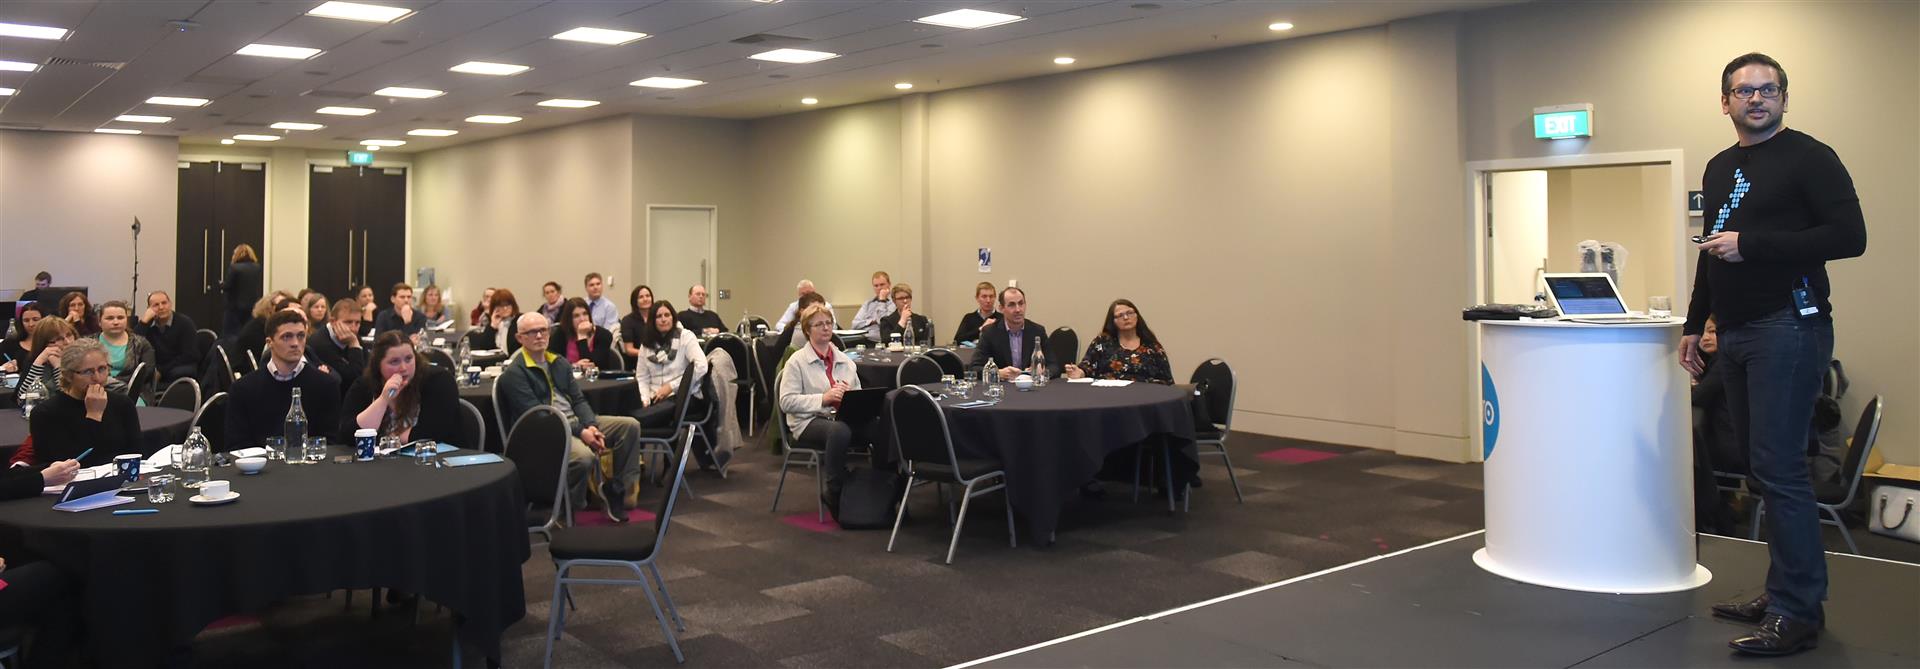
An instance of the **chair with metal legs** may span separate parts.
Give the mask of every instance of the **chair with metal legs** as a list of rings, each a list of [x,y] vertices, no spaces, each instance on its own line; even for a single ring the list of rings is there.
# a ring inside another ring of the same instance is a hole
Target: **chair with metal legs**
[[[545,667],[551,668],[554,643],[563,629],[570,602],[570,586],[581,585],[641,586],[677,663],[684,663],[685,658],[677,641],[675,630],[685,631],[686,627],[667,589],[657,565],[685,477],[686,464],[691,455],[692,432],[685,432],[679,439],[681,445],[671,486],[657,506],[654,526],[595,526],[559,529],[555,532],[548,548],[555,562],[556,572],[546,637]],[[571,576],[574,567],[617,567],[631,570],[633,578],[594,578]],[[667,607],[662,612],[661,599]]]
[[[504,456],[516,466],[527,503],[528,533],[542,535],[550,544],[554,531],[571,524],[570,498],[567,494],[567,462],[571,440],[566,419],[555,407],[540,404],[519,418],[506,438]]]
[[[1845,477],[1836,485],[1822,486],[1816,483],[1815,494],[1820,524],[1833,526],[1839,529],[1850,553],[1859,554],[1858,547],[1841,515],[1841,510],[1851,505],[1857,494],[1867,461],[1877,439],[1883,411],[1883,397],[1877,395],[1864,407],[1850,442],[1841,472]],[[1750,524],[1750,539],[1759,540],[1762,520],[1765,514],[1765,496],[1757,496]]]
[[[768,424],[778,432],[782,454],[782,465],[771,510],[776,513],[790,466],[797,464],[814,470],[817,480],[817,521],[825,523],[824,498],[826,491],[824,474],[821,470],[824,454],[822,450],[802,447],[798,445],[784,419],[784,414],[779,409],[776,397]]]
[[[952,483],[964,486],[959,514],[956,519],[945,562],[951,565],[971,499],[1005,489],[1006,477],[1002,464],[997,460],[982,458],[961,459],[956,455],[944,414],[930,393],[920,386],[902,386],[892,397],[888,407],[894,438],[898,444],[908,472],[908,483],[896,511],[896,521],[886,549],[891,553],[905,512],[907,499],[914,485]],[[1010,546],[1018,546],[1010,498],[1006,506]]]

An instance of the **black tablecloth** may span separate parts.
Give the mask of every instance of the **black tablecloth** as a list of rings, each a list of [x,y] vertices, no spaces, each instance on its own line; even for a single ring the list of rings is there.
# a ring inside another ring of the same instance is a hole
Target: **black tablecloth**
[[[135,409],[139,418],[147,453],[152,453],[167,445],[184,441],[193,416],[192,412],[170,408],[142,406]],[[25,442],[30,430],[27,421],[16,409],[0,413],[0,453],[8,457]]]
[[[222,616],[254,612],[290,596],[377,587],[417,593],[461,615],[460,637],[498,658],[501,631],[526,614],[520,566],[530,555],[516,470],[510,462],[441,469],[420,466],[401,458],[362,463],[295,466],[274,462],[260,475],[244,476],[231,467],[216,470],[242,498],[223,506],[192,506],[185,488],[171,504],[148,505],[143,494],[126,508],[161,508],[157,515],[115,516],[105,509],[74,514],[52,510],[50,499],[32,499],[0,503],[5,551],[19,549],[57,564],[83,581],[79,603],[97,656],[107,666],[148,666]]]
[[[16,408],[15,397],[16,392],[14,388],[0,386],[0,409],[11,409]]]
[[[592,382],[576,381],[596,414],[627,416],[641,408],[639,392],[633,379],[612,379],[602,378]],[[476,406],[485,420],[487,450],[498,453],[503,452],[505,435],[500,433],[491,396],[494,379],[482,379],[479,385],[470,387],[464,386],[459,388],[460,397]],[[505,427],[511,430],[512,424],[510,419]]]
[[[1132,446],[1154,435],[1164,435],[1176,449],[1192,443],[1195,433],[1186,391],[1170,386],[1142,383],[1116,388],[1102,388],[1060,380],[1024,393],[1007,384],[1004,399],[995,406],[967,409],[953,408],[965,398],[951,398],[941,402],[959,457],[995,457],[1005,466],[1009,496],[1015,510],[1025,518],[1031,541],[1044,545],[1051,539],[1061,509],[1100,468],[1109,453]]]
[[[899,368],[913,353],[870,350],[856,361],[856,368],[863,388],[894,388]],[[971,363],[976,352],[973,348],[963,348],[950,349],[960,360],[963,367]]]

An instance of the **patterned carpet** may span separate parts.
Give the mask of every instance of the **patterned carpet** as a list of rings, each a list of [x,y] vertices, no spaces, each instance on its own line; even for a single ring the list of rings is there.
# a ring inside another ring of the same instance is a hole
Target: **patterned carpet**
[[[1238,505],[1218,459],[1205,460],[1190,513],[1168,515],[1163,499],[1131,501],[1127,486],[1108,483],[1105,497],[1070,504],[1054,546],[1009,548],[1000,497],[979,498],[967,521],[954,566],[942,564],[949,529],[930,489],[916,490],[895,554],[885,553],[886,531],[839,531],[814,524],[811,473],[792,474],[778,515],[768,513],[779,461],[763,451],[741,453],[727,480],[708,473],[690,474],[696,499],[683,505],[668,536],[661,568],[689,629],[679,636],[690,667],[930,667],[945,666],[1477,529],[1482,526],[1481,467],[1417,460],[1383,452],[1237,433],[1230,440],[1247,500]],[[450,617],[429,603],[419,607],[418,623],[402,608],[370,618],[364,590],[349,613],[339,598],[307,597],[206,631],[195,645],[196,667],[448,667]],[[634,589],[580,587],[554,658],[556,667],[659,667],[673,662],[643,596]],[[524,569],[529,615],[506,633],[506,667],[540,666],[553,564],[539,547]],[[1892,540],[1861,541],[1869,554]]]

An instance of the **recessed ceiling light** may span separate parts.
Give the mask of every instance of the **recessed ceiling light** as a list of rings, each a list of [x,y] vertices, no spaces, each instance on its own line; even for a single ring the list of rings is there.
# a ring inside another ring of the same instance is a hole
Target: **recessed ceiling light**
[[[563,108],[584,108],[599,105],[599,101],[575,99],[563,99],[551,99],[542,101],[536,104],[539,106]]]
[[[749,58],[759,60],[795,64],[803,64],[821,61],[838,57],[840,54],[818,51],[800,49],[782,48],[750,55]]]
[[[166,123],[172,121],[172,117],[162,116],[140,115],[130,115],[118,115],[115,120],[126,122],[143,123]]]
[[[16,89],[10,88],[0,87],[0,96],[9,96],[13,95],[17,92]]]
[[[39,65],[34,63],[4,60],[0,60],[0,71],[34,72],[38,69]]]
[[[752,0],[755,2],[763,4],[777,4],[783,0]]]
[[[447,129],[422,128],[410,130],[406,134],[413,136],[438,137],[443,137],[458,134],[458,131]]]
[[[381,139],[366,139],[359,143],[366,146],[391,147],[398,147],[406,144],[407,142],[403,140]]]
[[[702,85],[707,82],[699,80],[656,76],[630,82],[632,86],[669,89],[676,89],[687,88]]]
[[[1076,62],[1076,58],[1065,56],[1053,58],[1053,62],[1058,65],[1070,65]]]
[[[894,84],[894,88],[901,90],[909,90],[913,88],[913,84],[906,82],[901,82]]]
[[[444,91],[428,89],[401,87],[387,87],[377,90],[374,94],[378,96],[423,99],[437,97],[445,94]]]
[[[108,134],[137,135],[142,134],[141,130],[116,128],[98,128],[93,131],[96,133]]]
[[[638,32],[587,27],[578,27],[552,36],[553,39],[594,43],[608,45],[620,45],[646,38],[649,34]]]
[[[235,134],[232,139],[244,141],[260,141],[264,142],[279,141],[283,137],[276,135],[244,134]]]
[[[814,105],[818,103],[818,101],[816,98],[808,97],[802,99],[801,103],[805,105]]]
[[[56,40],[63,39],[68,34],[68,30],[60,28],[8,23],[0,23],[0,36],[50,40]]]
[[[308,15],[320,17],[379,23],[390,23],[410,15],[414,11],[409,9],[330,0],[307,12]]]
[[[1025,17],[1007,14],[970,9],[961,9],[916,19],[915,22],[964,29],[976,29],[1002,25],[1025,20]]]
[[[236,52],[236,55],[241,55],[267,57],[287,59],[308,59],[320,54],[323,50],[311,48],[262,44],[248,44]]]
[[[1287,31],[1292,29],[1296,26],[1289,22],[1276,22],[1268,25],[1269,30],[1274,31]]]
[[[465,118],[465,121],[473,123],[502,124],[508,124],[521,121],[522,117],[506,115],[476,115]]]
[[[363,145],[362,149],[369,152],[381,150],[382,147],[375,145]]]
[[[176,106],[197,107],[209,104],[209,100],[200,98],[186,97],[152,96],[145,101],[149,104]]]
[[[335,106],[328,106],[316,110],[316,113],[335,115],[352,116],[363,116],[373,114],[377,110],[366,108],[349,107]]]
[[[270,125],[272,129],[290,130],[307,131],[320,129],[326,127],[321,124],[298,122],[278,122]]]
[[[470,61],[449,68],[450,71],[465,73],[499,76],[515,75],[531,69],[529,66],[522,65],[476,61]]]
[[[219,143],[223,145],[230,145],[235,144],[235,140],[230,138],[220,139]]]

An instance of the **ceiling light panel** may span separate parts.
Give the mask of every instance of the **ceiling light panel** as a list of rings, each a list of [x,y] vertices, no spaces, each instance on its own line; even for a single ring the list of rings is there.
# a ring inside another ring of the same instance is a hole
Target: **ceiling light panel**
[[[321,124],[298,122],[276,122],[269,126],[274,129],[304,131],[316,130],[326,127]]]
[[[0,71],[35,72],[40,66],[35,63],[4,60],[0,60]]]
[[[114,119],[122,122],[145,123],[166,123],[172,121],[172,117],[163,116],[141,115],[120,115]]]
[[[506,115],[476,115],[465,118],[465,121],[473,123],[500,124],[508,124],[521,121],[522,117]]]
[[[316,110],[316,113],[333,115],[352,116],[366,116],[374,113],[377,110],[366,108],[335,106],[328,106]]]
[[[261,44],[256,43],[245,46],[234,53],[241,55],[265,57],[300,60],[309,59],[320,54],[323,50],[304,47]]]
[[[559,98],[561,99],[551,99],[542,101],[536,104],[539,106],[561,108],[570,108],[574,109],[592,107],[601,103],[593,100],[569,99]]]
[[[142,134],[142,131],[133,129],[109,128],[98,128],[92,131],[96,133],[109,134],[134,135]]]
[[[12,88],[0,87],[0,96],[10,96],[15,94],[17,90]]]
[[[805,105],[814,105],[818,103],[818,99],[810,97],[802,98],[801,103]]]
[[[801,49],[783,48],[750,55],[750,59],[793,64],[801,64],[817,62],[839,57],[839,54]]]
[[[448,68],[450,71],[464,73],[497,76],[506,76],[518,74],[532,69],[528,66],[523,65],[475,61],[471,61]]]
[[[0,22],[0,37],[13,37],[48,40],[59,40],[64,38],[69,34],[68,30],[60,28]]]
[[[377,23],[390,23],[414,14],[413,10],[403,8],[348,2],[330,1],[322,4],[306,13],[311,16]]]
[[[199,98],[185,97],[155,96],[147,99],[145,103],[159,105],[193,107],[204,106],[209,104],[210,100]]]
[[[230,138],[224,138],[219,141],[220,144],[225,145],[231,145],[235,144],[235,140]]]
[[[445,94],[444,91],[428,89],[401,87],[387,87],[377,90],[374,94],[379,96],[421,99],[434,98]]]
[[[650,77],[629,83],[633,86],[668,89],[679,89],[688,88],[705,84],[706,82],[699,80],[668,77]]]
[[[363,146],[382,147],[398,147],[406,144],[407,142],[403,140],[381,139],[367,139],[360,142]]]
[[[243,141],[259,141],[266,142],[279,141],[283,137],[276,135],[242,134],[235,134],[232,139]]]
[[[458,131],[449,129],[422,128],[410,130],[406,133],[411,136],[438,137],[444,137],[458,134]]]
[[[1025,17],[1014,15],[970,9],[961,9],[916,19],[915,22],[959,29],[977,29],[991,27],[1025,20]]]
[[[607,45],[621,45],[649,37],[646,33],[619,30],[588,27],[579,27],[552,36],[553,39],[593,43]]]

